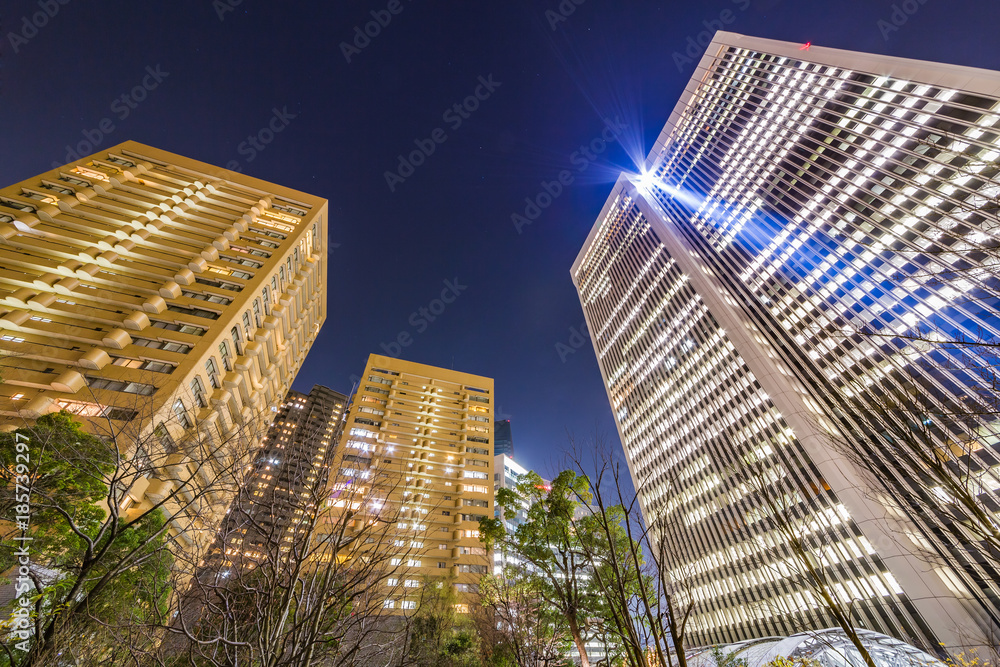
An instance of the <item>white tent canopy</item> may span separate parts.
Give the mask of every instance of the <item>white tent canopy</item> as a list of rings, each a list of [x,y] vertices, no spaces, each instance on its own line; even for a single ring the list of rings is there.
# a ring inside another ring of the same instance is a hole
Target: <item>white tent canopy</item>
[[[802,632],[785,638],[769,637],[720,646],[721,655],[744,661],[747,667],[762,667],[778,657],[813,659],[824,667],[865,667],[865,662],[844,631],[838,627],[823,630]],[[877,665],[881,667],[946,667],[940,660],[900,640],[872,631],[858,629],[857,633]],[[699,648],[687,652],[688,667],[718,667],[711,648]]]

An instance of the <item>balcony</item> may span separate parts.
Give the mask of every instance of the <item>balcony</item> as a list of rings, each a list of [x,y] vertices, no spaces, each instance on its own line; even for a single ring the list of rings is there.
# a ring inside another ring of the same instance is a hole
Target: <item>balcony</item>
[[[228,402],[232,396],[230,392],[221,388],[219,388],[214,390],[210,398],[212,404],[218,407]]]
[[[151,500],[154,504],[163,502],[166,497],[173,491],[173,482],[168,480],[153,479],[148,485],[145,491],[145,497]]]
[[[241,372],[231,371],[226,374],[223,379],[223,385],[231,390],[236,389],[242,384],[244,383],[244,377]]]

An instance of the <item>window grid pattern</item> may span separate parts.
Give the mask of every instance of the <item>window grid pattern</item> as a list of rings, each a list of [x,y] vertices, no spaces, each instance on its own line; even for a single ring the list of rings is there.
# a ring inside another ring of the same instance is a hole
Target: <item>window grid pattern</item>
[[[1000,334],[997,234],[998,158],[1000,154],[1000,101],[944,87],[730,48],[721,57],[655,168],[665,184],[651,193],[715,275],[729,277],[723,290],[733,302],[754,303],[761,340],[803,380],[797,389],[833,413],[847,400],[866,402],[870,396],[917,387],[930,413],[977,413],[929,434],[940,451],[961,451],[955,462],[977,472],[979,502],[990,511],[1000,504],[1000,459],[997,455],[998,428],[991,402],[997,391],[988,371],[996,363],[985,347],[935,345],[932,339],[994,342]],[[946,582],[956,595],[976,598],[994,619],[1000,618],[998,574],[988,559],[979,558],[960,525],[962,510],[953,503],[944,511],[913,513],[920,534],[913,546],[922,550],[927,543],[953,567]],[[923,473],[917,460],[886,460],[877,438],[855,444],[894,474],[892,493],[904,494],[914,506],[933,507],[950,501],[914,481]],[[724,107],[725,119],[709,119]]]
[[[814,520],[803,525],[840,597],[857,600],[867,625],[915,635],[910,618],[896,619],[887,610],[886,600],[899,601],[899,587],[796,442],[795,437],[685,275],[678,267],[624,188],[589,249],[576,280],[632,471],[653,471],[638,484],[645,516],[668,537],[666,561],[678,577],[696,581],[691,592],[697,606],[692,622],[696,643],[717,643],[797,631],[803,627],[823,628],[834,623],[810,590],[795,579],[796,567],[789,547],[751,498],[751,490],[735,479],[737,471],[753,461],[774,493],[796,500]]]
[[[0,188],[0,355],[4,359],[0,389],[0,423],[20,423],[65,408],[99,428],[109,428],[103,420],[132,421],[137,434],[148,433],[159,423],[179,448],[195,439],[194,426],[206,438],[244,437],[233,429],[266,416],[287,392],[326,316],[325,201],[272,184],[250,183],[237,174],[224,181],[214,167],[133,142],[126,142],[15,185]],[[286,274],[285,290],[274,296],[268,317],[249,318],[261,308],[253,299],[281,266]],[[196,540],[209,540],[229,499],[220,497],[199,518]],[[156,500],[136,487],[128,512],[146,512]],[[243,340],[232,339],[231,329],[242,320],[255,323]],[[226,340],[230,372],[219,372],[218,346]],[[171,535],[184,530],[188,519],[178,514]],[[260,263],[259,267],[228,263],[223,256]]]
[[[321,495],[329,474],[329,466],[342,429],[347,396],[316,384],[308,394],[288,391],[262,441],[246,483],[230,509],[220,534],[224,537],[224,567],[247,565],[267,557],[281,556],[289,548],[287,542],[297,542],[312,530],[304,520],[316,510],[315,501]]]
[[[225,330],[210,321],[233,315],[237,299],[248,313],[252,305],[238,295],[248,283],[262,283],[279,270],[301,271],[276,300],[285,307],[269,328],[287,319],[285,306],[302,315],[299,327],[281,326],[280,336],[266,332],[262,321],[248,336],[261,338],[281,372],[262,374],[253,382],[273,385],[272,379],[287,376],[293,362],[300,362],[319,328],[318,307],[312,295],[321,288],[311,267],[322,260],[312,253],[314,229],[300,229],[309,207],[280,205],[277,198],[229,181],[213,180],[202,173],[119,147],[5,190],[0,205],[0,328],[19,332],[0,345],[19,362],[4,371],[6,392],[0,391],[0,416],[16,417],[27,406],[47,409],[36,400],[80,387],[81,367],[121,383],[145,381],[159,387],[175,381],[149,377],[148,369],[168,375],[185,364],[185,356],[209,333],[222,335]],[[238,261],[241,278],[229,270],[225,251],[255,256],[254,267]],[[114,350],[111,356],[138,359],[139,363],[111,363],[94,349]],[[271,401],[282,395],[288,386],[268,386]],[[5,396],[21,393],[20,405],[12,405]],[[54,385],[50,374],[64,379]],[[97,400],[115,401],[110,394]]]
[[[480,575],[488,571],[490,561],[479,540],[479,518],[493,516],[494,431],[493,380],[482,377],[372,354],[353,398],[334,465],[339,467],[339,492],[355,491],[382,478],[385,490],[384,506],[400,513],[401,519],[393,526],[392,537],[377,547],[399,555],[415,576],[439,577],[443,568],[454,577],[458,591],[475,589]],[[351,508],[349,494],[337,498],[334,507]],[[390,594],[417,597],[409,591],[396,591]]]

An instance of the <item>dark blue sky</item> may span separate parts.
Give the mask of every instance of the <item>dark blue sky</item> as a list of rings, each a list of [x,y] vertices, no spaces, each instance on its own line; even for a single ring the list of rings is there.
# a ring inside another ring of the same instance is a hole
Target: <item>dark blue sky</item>
[[[329,315],[295,387],[306,392],[316,382],[345,392],[369,355],[403,334],[402,358],[495,377],[498,407],[512,420],[517,459],[550,475],[570,430],[582,439],[598,428],[617,439],[592,347],[567,353],[584,318],[568,272],[619,171],[649,150],[694,68],[682,55],[707,27],[778,39],[1000,70],[999,3],[968,0],[847,1],[719,0],[698,3],[579,0],[557,0],[433,3],[426,0],[309,2],[246,0],[174,0],[166,2],[5,1],[0,12],[0,183],[9,184],[48,169],[89,134],[102,149],[130,138],[223,167],[232,161],[245,173],[325,197],[330,201]],[[575,178],[532,223],[517,230],[511,219],[566,168]],[[623,123],[622,140],[598,156],[577,151],[601,134],[607,121]],[[431,322],[419,313],[446,289],[445,281],[458,282],[457,298]],[[385,24],[362,48],[344,49],[375,11]],[[435,149],[411,175],[396,156],[417,150],[416,140]],[[245,141],[273,121],[284,129],[259,150]],[[141,101],[121,101],[146,79]],[[451,108],[478,92],[470,113]]]

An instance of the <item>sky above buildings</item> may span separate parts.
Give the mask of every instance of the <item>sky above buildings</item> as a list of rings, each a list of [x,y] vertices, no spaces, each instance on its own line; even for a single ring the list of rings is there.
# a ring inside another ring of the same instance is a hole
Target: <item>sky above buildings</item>
[[[307,392],[316,382],[346,393],[372,351],[496,378],[497,414],[512,421],[517,460],[548,475],[555,471],[569,431],[582,441],[598,430],[618,439],[569,269],[617,177],[649,151],[715,30],[926,60],[1000,70],[1000,4],[970,0],[895,1],[717,0],[696,3],[589,0],[430,3],[425,0],[347,0],[334,3],[244,0],[184,0],[154,3],[12,0],[0,10],[0,184],[26,179],[61,163],[130,139],[324,197],[330,201],[328,319],[294,387]]]

